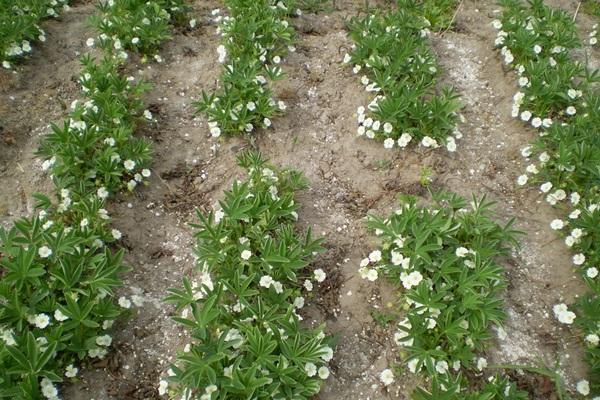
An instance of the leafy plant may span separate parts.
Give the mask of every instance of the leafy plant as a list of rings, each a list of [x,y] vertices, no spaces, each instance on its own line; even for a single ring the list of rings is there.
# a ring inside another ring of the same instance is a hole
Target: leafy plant
[[[117,306],[113,294],[114,288],[122,284],[119,275],[126,270],[122,262],[123,252],[110,249],[110,245],[121,239],[122,233],[109,227],[110,216],[104,206],[110,194],[125,188],[132,190],[151,175],[146,167],[150,159],[149,142],[132,136],[138,122],[143,119],[152,120],[152,115],[144,106],[140,96],[149,88],[146,83],[120,75],[125,58],[115,38],[101,37],[98,46],[105,51],[100,61],[87,56],[82,57],[83,71],[79,81],[86,101],[73,101],[70,116],[62,126],[53,125],[51,133],[44,138],[38,154],[44,157],[43,169],[50,171],[56,187],[54,196],[37,195],[36,215],[16,221],[11,229],[0,228],[0,397],[15,399],[58,399],[57,382],[77,376],[79,364],[89,357],[104,358],[113,339],[108,332],[114,321],[131,302],[125,298],[120,298]]]
[[[427,40],[431,23],[427,18],[434,10],[428,7],[432,1],[420,2],[412,0],[398,0],[398,11],[392,12],[377,11],[364,17],[353,17],[348,24],[349,35],[355,44],[353,51],[345,56],[344,62],[352,64],[354,73],[360,74],[364,67],[365,73],[361,78],[361,82],[367,91],[377,94],[367,108],[362,106],[357,110],[358,122],[357,135],[382,140],[385,148],[406,147],[415,137],[425,147],[437,147],[444,143],[450,152],[456,149],[455,137],[460,137],[460,133],[455,130],[460,105],[457,94],[450,88],[437,89],[436,85],[439,69]]]
[[[97,6],[99,14],[92,17],[92,23],[100,33],[99,39],[118,50],[125,49],[138,52],[146,56],[151,55],[157,51],[160,44],[171,37],[170,32],[173,24],[181,24],[189,7],[184,0],[109,0],[104,2],[99,2]]]
[[[173,318],[189,330],[193,341],[179,356],[170,373],[171,390],[185,396],[198,392],[208,399],[216,392],[220,398],[243,399],[308,399],[319,391],[321,380],[328,378],[329,371],[325,365],[333,353],[321,328],[309,329],[300,326],[301,316],[296,312],[305,304],[300,289],[312,290],[311,276],[318,283],[326,277],[321,269],[310,275],[307,268],[315,254],[323,251],[320,239],[314,239],[309,229],[302,237],[294,232],[293,225],[298,207],[293,198],[295,190],[305,187],[305,182],[300,173],[292,170],[279,170],[269,165],[259,154],[247,152],[240,155],[237,162],[250,174],[246,182],[236,182],[220,204],[221,209],[204,215],[198,212],[200,224],[196,225],[198,271],[194,280],[184,279],[183,289],[171,289],[167,301],[174,303],[182,316]]]
[[[475,357],[476,353],[484,349],[486,341],[490,339],[489,329],[491,324],[501,325],[505,317],[501,295],[507,284],[498,258],[508,255],[512,247],[518,246],[517,237],[519,233],[513,229],[513,219],[503,226],[494,221],[491,209],[494,203],[483,197],[479,199],[474,197],[470,203],[457,195],[441,192],[433,195],[434,204],[429,207],[418,206],[414,197],[406,197],[397,211],[387,218],[369,216],[368,226],[382,241],[381,247],[362,260],[359,272],[363,278],[371,280],[382,274],[403,290],[408,310],[405,318],[400,322],[394,338],[397,344],[404,347],[408,353],[407,364],[410,371],[414,373],[424,369],[428,375],[441,378],[450,396],[451,391],[447,383],[452,370],[459,371],[464,368],[481,370],[486,364],[485,359]],[[417,391],[424,397],[426,390]]]
[[[0,60],[4,69],[9,69],[13,68],[13,64],[21,58],[27,56],[32,50],[32,43],[36,41],[44,42],[46,38],[45,32],[39,27],[38,23],[43,19],[51,17],[57,17],[61,9],[68,9],[68,0],[4,0],[0,9]]]
[[[213,94],[202,93],[202,99],[196,103],[198,111],[206,113],[209,123],[210,131],[213,137],[219,137],[221,133],[230,134],[250,133],[259,128],[269,128],[272,123],[271,118],[285,110],[286,106],[282,101],[276,101],[269,82],[283,78],[283,72],[280,66],[281,59],[289,50],[293,50],[294,32],[287,19],[295,3],[289,1],[262,0],[258,1],[244,0],[227,0],[226,4],[230,15],[225,17],[218,15],[216,20],[220,22],[219,29],[224,39],[224,45],[218,46],[219,62],[225,63],[220,80],[220,88]]]
[[[597,311],[600,304],[600,286],[597,281],[598,249],[599,198],[598,141],[600,114],[600,100],[596,88],[599,79],[597,70],[589,70],[570,54],[582,48],[572,16],[547,6],[540,0],[530,0],[527,5],[517,0],[502,0],[503,11],[500,19],[492,23],[499,30],[496,41],[506,64],[515,68],[521,90],[514,96],[513,115],[541,130],[539,137],[532,145],[523,149],[522,153],[529,163],[524,174],[518,178],[518,184],[525,185],[529,180],[540,184],[539,189],[549,204],[559,206],[569,216],[564,219],[556,219],[551,222],[551,228],[564,233],[566,245],[574,251],[573,263],[591,289],[589,294],[580,298],[575,307],[576,315],[564,304],[554,305],[553,312],[560,323],[578,325],[582,330],[587,353],[586,357],[590,364],[590,382],[583,380],[577,383],[577,389],[583,396],[593,392],[600,393],[600,355],[599,350],[600,318]],[[539,162],[530,159],[535,156]]]

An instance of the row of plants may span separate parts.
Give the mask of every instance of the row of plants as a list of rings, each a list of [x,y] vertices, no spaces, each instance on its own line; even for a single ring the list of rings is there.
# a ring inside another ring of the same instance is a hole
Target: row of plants
[[[173,318],[189,332],[191,341],[180,353],[159,386],[159,393],[183,399],[307,399],[319,392],[321,384],[330,374],[327,364],[333,357],[330,339],[325,336],[323,327],[309,328],[300,323],[302,317],[299,312],[315,285],[327,278],[323,270],[309,268],[314,256],[324,251],[321,245],[322,240],[314,238],[309,230],[302,234],[297,233],[294,226],[298,216],[294,192],[307,186],[301,173],[290,169],[279,169],[269,164],[257,153],[245,152],[238,155],[238,164],[247,171],[248,177],[244,182],[236,181],[220,202],[218,209],[205,214],[198,212],[199,224],[195,225],[197,267],[191,279],[184,278],[183,288],[171,289],[167,301],[174,303],[180,316]]]
[[[99,40],[87,40],[102,50],[97,57],[86,55],[82,58],[83,69],[79,79],[83,99],[74,101],[69,116],[62,125],[52,125],[52,131],[42,139],[38,155],[44,158],[42,169],[48,171],[56,188],[51,196],[36,194],[35,215],[16,221],[10,229],[0,229],[0,397],[15,399],[59,399],[57,383],[75,378],[87,358],[104,358],[112,341],[109,331],[115,319],[131,306],[131,301],[124,297],[115,300],[114,289],[122,284],[119,275],[127,270],[122,261],[124,251],[113,248],[123,234],[110,226],[110,216],[105,207],[109,197],[122,190],[133,190],[137,185],[144,184],[151,174],[148,165],[151,155],[150,143],[133,135],[139,122],[153,119],[149,111],[145,110],[141,97],[150,87],[141,80],[121,75],[124,65],[123,50],[114,45],[120,37],[105,38],[101,36]],[[110,13],[110,2],[101,2],[101,7]]]
[[[361,261],[359,273],[363,278],[373,281],[382,275],[403,292],[397,307],[405,312],[404,318],[398,323],[394,341],[402,350],[403,364],[414,374],[423,373],[430,380],[430,388],[417,387],[412,397],[419,400],[450,399],[527,399],[527,393],[517,390],[516,385],[501,375],[492,376],[481,389],[470,391],[467,376],[481,373],[487,366],[486,359],[478,356],[492,337],[490,330],[492,325],[501,326],[505,318],[503,295],[507,284],[503,268],[498,262],[518,246],[517,236],[519,232],[513,229],[513,219],[502,226],[494,221],[493,203],[485,198],[473,198],[470,203],[455,194],[440,192],[432,195],[433,201],[430,206],[421,206],[410,195],[403,198],[399,209],[386,218],[370,215],[367,224],[382,244]],[[393,382],[393,371],[385,370],[380,377],[385,385]]]
[[[445,147],[452,152],[456,150],[456,142],[462,135],[456,128],[461,106],[458,95],[451,87],[439,87],[438,81],[441,71],[428,40],[431,31],[449,27],[456,2],[448,0],[396,0],[396,11],[373,10],[366,15],[351,18],[348,24],[349,37],[353,40],[352,51],[344,56],[344,63],[353,65],[353,72],[358,75],[366,90],[375,96],[367,107],[360,106],[357,111],[358,126],[357,135],[382,141],[385,148],[405,147],[414,140],[427,148]]]
[[[205,113],[212,137],[219,137],[222,133],[229,135],[251,133],[260,128],[269,128],[272,124],[272,119],[286,109],[285,102],[276,100],[271,86],[273,82],[283,77],[283,71],[280,65],[283,57],[290,51],[294,51],[295,30],[289,24],[289,17],[298,11],[294,9],[295,4],[293,0],[225,0],[228,15],[224,16],[220,15],[220,10],[214,10],[214,19],[219,25],[218,31],[223,36],[223,43],[217,49],[219,62],[223,64],[219,87],[212,95],[202,91],[202,98],[196,104],[198,111]]]
[[[32,44],[36,42],[46,42],[46,35],[44,31],[39,25],[41,20],[52,17],[57,17],[61,11],[69,9],[68,0],[4,0],[0,9],[0,61],[4,69],[12,69],[17,61],[25,57],[32,52]]]
[[[502,14],[493,24],[498,31],[496,42],[506,65],[515,70],[520,88],[514,97],[512,115],[539,130],[539,136],[533,143],[521,151],[527,162],[526,173],[518,177],[518,185],[536,184],[547,202],[564,212],[567,217],[551,221],[551,227],[564,236],[564,242],[573,253],[572,264],[590,288],[589,293],[579,299],[571,311],[566,304],[556,304],[553,309],[555,317],[563,324],[574,324],[581,329],[578,333],[586,350],[586,356],[590,366],[590,379],[577,382],[577,391],[584,396],[600,392],[600,313],[600,283],[597,278],[600,258],[600,232],[598,228],[600,221],[600,171],[597,167],[599,161],[600,149],[597,138],[600,133],[600,97],[596,88],[599,77],[597,70],[590,70],[576,57],[582,48],[572,16],[564,12],[547,6],[540,0],[531,0],[526,4],[518,0],[501,0]]]

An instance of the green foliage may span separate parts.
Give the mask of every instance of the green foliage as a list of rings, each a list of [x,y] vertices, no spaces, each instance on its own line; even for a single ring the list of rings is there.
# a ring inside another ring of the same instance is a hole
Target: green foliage
[[[100,33],[99,39],[103,46],[111,46],[118,50],[124,49],[138,52],[144,55],[152,55],[157,51],[161,43],[170,38],[172,25],[177,23],[181,24],[189,7],[184,0],[109,0],[105,2],[99,2],[97,6],[99,14],[92,17],[92,23]]]
[[[59,188],[77,186],[86,191],[94,191],[102,186],[111,193],[125,187],[131,190],[150,174],[146,168],[151,158],[150,144],[147,140],[134,137],[133,133],[137,122],[142,118],[143,104],[140,96],[150,87],[142,81],[137,82],[123,76],[118,72],[122,62],[119,58],[104,57],[99,62],[86,55],[82,60],[84,67],[79,80],[83,92],[87,98],[84,102],[75,101],[71,106],[70,118],[61,126],[53,125],[52,132],[43,139],[38,154],[48,160],[46,165],[50,164],[54,179]],[[153,119],[150,113],[145,111],[145,116]]]
[[[257,153],[243,153],[237,161],[250,174],[245,182],[236,182],[220,204],[223,209],[205,215],[198,213],[200,222],[196,227],[198,267],[197,279],[184,281],[184,289],[171,289],[167,301],[173,302],[182,316],[173,318],[188,329],[193,341],[172,366],[171,390],[185,396],[194,393],[210,394],[218,390],[218,397],[232,399],[308,399],[319,391],[321,380],[327,378],[329,372],[325,364],[333,355],[321,328],[309,329],[302,327],[296,310],[304,305],[301,288],[313,289],[307,269],[315,254],[323,251],[320,239],[314,239],[309,229],[304,235],[295,234],[293,224],[297,218],[294,191],[305,186],[303,177],[294,170],[279,170],[267,164]]]
[[[353,17],[348,24],[349,36],[355,44],[353,51],[343,60],[354,65],[354,72],[358,74],[365,70],[361,80],[367,91],[377,94],[367,108],[361,106],[358,111],[358,135],[365,135],[369,138],[383,140],[386,148],[394,147],[396,143],[400,147],[406,147],[412,139],[420,140],[425,147],[436,147],[444,143],[450,151],[454,151],[456,146],[453,134],[460,136],[455,130],[460,106],[457,93],[449,88],[437,88],[437,81],[440,71],[429,45],[427,38],[431,24],[427,17],[424,4],[414,1],[399,1],[399,10],[394,12],[377,11],[364,17]]]
[[[122,262],[123,251],[114,252],[107,247],[121,238],[121,233],[109,225],[110,218],[103,204],[110,194],[125,188],[132,190],[151,175],[146,167],[150,160],[150,144],[132,135],[140,119],[152,120],[152,114],[145,109],[140,96],[149,89],[148,84],[119,74],[127,55],[116,45],[118,37],[99,38],[104,54],[100,61],[87,56],[82,57],[83,70],[79,80],[85,100],[72,102],[69,118],[61,125],[52,125],[52,132],[43,138],[38,154],[45,158],[42,167],[50,172],[56,187],[55,197],[36,194],[38,214],[18,221],[9,229],[0,228],[0,398],[23,399],[58,399],[57,383],[77,375],[79,364],[89,357],[104,358],[113,339],[107,332],[123,311],[114,302],[113,289],[122,284],[119,275],[126,270]],[[167,36],[140,30],[140,42],[156,44]],[[116,7],[137,4],[141,7],[154,7],[153,3],[139,3],[123,1]],[[99,7],[108,12],[113,10],[110,0]],[[164,2],[173,13],[179,2]],[[125,298],[122,307],[129,307]]]
[[[600,305],[600,285],[598,281],[600,226],[599,196],[600,172],[598,168],[600,149],[598,141],[600,117],[600,97],[597,91],[598,70],[589,70],[571,55],[582,47],[572,16],[547,6],[540,0],[530,0],[527,5],[517,0],[501,0],[503,11],[499,20],[493,22],[498,31],[496,46],[500,48],[506,64],[514,67],[519,76],[520,91],[515,96],[512,115],[530,123],[533,127],[541,129],[539,138],[522,152],[529,162],[527,173],[519,177],[519,184],[524,184],[530,179],[541,184],[540,189],[549,204],[560,206],[569,216],[564,220],[558,219],[552,222],[552,229],[564,232],[565,244],[575,252],[572,262],[592,291],[577,302],[575,324],[582,329],[587,352],[586,357],[590,364],[590,384],[592,392],[600,393],[600,352],[598,346],[598,336],[600,332],[600,317],[597,310]],[[534,156],[540,161],[528,160]],[[555,307],[555,315],[561,319]]]
[[[218,46],[219,62],[225,63],[220,79],[220,88],[213,94],[202,93],[202,98],[196,105],[199,111],[205,113],[209,122],[210,130],[213,137],[219,137],[221,133],[230,134],[250,133],[259,127],[266,128],[271,127],[271,119],[286,108],[282,101],[276,101],[269,83],[283,77],[283,72],[279,64],[292,46],[295,34],[287,19],[294,5],[292,1],[256,0],[227,0],[226,4],[230,15],[225,17],[217,16],[224,45]]]
[[[4,0],[0,6],[0,61],[3,67],[7,69],[12,68],[13,63],[23,57],[27,56],[32,50],[31,44],[36,41],[44,42],[46,39],[45,32],[39,27],[38,23],[43,19],[51,17],[57,17],[62,8],[68,8],[68,0]]]
[[[527,393],[517,389],[516,385],[507,378],[500,375],[496,375],[491,377],[482,389],[470,392],[464,392],[467,386],[467,382],[464,376],[458,374],[454,377],[448,375],[444,376],[435,376],[432,378],[431,389],[417,388],[412,397],[413,400],[526,400],[529,398]]]
[[[451,25],[453,16],[458,5],[458,0],[397,0],[397,4],[399,8],[411,10],[411,13],[424,17],[429,23],[432,30],[436,31],[449,28]]]
[[[512,228],[513,220],[502,226],[493,220],[492,202],[483,197],[479,199],[474,197],[470,203],[457,195],[441,192],[433,196],[434,204],[430,207],[419,207],[413,197],[407,197],[398,210],[387,218],[369,217],[368,226],[376,232],[382,242],[381,249],[373,252],[361,262],[360,275],[370,280],[381,274],[403,289],[408,311],[404,320],[400,321],[394,338],[397,344],[405,347],[408,353],[408,367],[414,373],[424,368],[429,376],[445,376],[464,367],[482,369],[481,360],[476,359],[475,353],[484,349],[486,341],[491,338],[489,330],[491,324],[501,325],[504,319],[502,294],[506,287],[506,280],[498,259],[509,254],[511,248],[518,245],[516,238],[519,233]]]

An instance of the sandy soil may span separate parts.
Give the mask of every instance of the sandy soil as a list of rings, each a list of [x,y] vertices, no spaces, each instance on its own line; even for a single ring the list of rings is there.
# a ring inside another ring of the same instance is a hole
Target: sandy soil
[[[433,170],[433,188],[448,188],[466,196],[486,193],[498,202],[497,210],[502,221],[516,216],[519,229],[525,232],[522,249],[505,262],[510,285],[506,298],[509,317],[503,334],[486,355],[491,363],[533,363],[540,357],[552,366],[558,357],[561,371],[571,385],[586,374],[580,344],[572,331],[558,326],[551,315],[551,306],[562,301],[571,302],[585,287],[571,268],[570,256],[548,225],[558,214],[543,202],[535,189],[517,188],[515,182],[523,167],[519,151],[537,134],[510,118],[510,105],[516,88],[513,74],[504,70],[492,45],[495,34],[489,24],[497,8],[492,1],[464,0],[456,18],[456,29],[431,38],[445,72],[444,82],[455,86],[463,96],[465,122],[459,126],[464,136],[455,155],[441,151],[385,150],[381,144],[355,137],[355,108],[371,100],[351,71],[339,63],[350,44],[345,34],[344,18],[357,13],[363,1],[336,1],[339,11],[303,16],[292,21],[300,33],[296,51],[283,62],[288,77],[277,85],[277,94],[288,103],[287,114],[275,120],[273,128],[260,133],[254,145],[276,164],[292,166],[304,172],[312,186],[299,195],[301,224],[326,237],[328,251],[316,262],[329,276],[305,311],[309,323],[327,322],[328,331],[341,337],[332,364],[332,373],[318,399],[408,399],[416,379],[407,372],[386,389],[377,381],[379,372],[398,361],[398,352],[392,342],[393,326],[381,326],[372,318],[372,311],[388,312],[395,299],[393,288],[383,282],[366,283],[357,275],[358,261],[376,245],[363,226],[367,212],[386,214],[393,210],[398,192],[426,196],[426,191],[418,184],[422,168]],[[186,225],[195,220],[194,209],[211,207],[241,172],[233,166],[236,152],[251,145],[243,138],[211,140],[204,117],[194,115],[193,103],[202,90],[213,91],[220,71],[215,52],[220,40],[208,18],[217,1],[195,1],[194,13],[200,26],[192,32],[178,32],[162,51],[164,64],[137,65],[133,59],[129,72],[142,75],[156,86],[146,99],[158,119],[158,125],[141,129],[139,133],[153,139],[155,146],[154,171],[150,186],[134,195],[118,197],[110,206],[116,228],[125,233],[126,261],[132,268],[119,295],[141,295],[145,303],[132,312],[131,318],[120,321],[115,330],[114,350],[107,359],[88,367],[78,382],[63,388],[64,399],[158,399],[157,382],[186,340],[185,332],[171,321],[172,308],[161,303],[167,288],[179,286],[183,276],[192,274],[194,265],[192,230]],[[74,79],[79,69],[77,56],[85,50],[85,39],[93,33],[85,22],[94,7],[80,3],[56,21],[47,22],[48,42],[36,48],[32,57],[17,74],[0,72],[0,221],[5,224],[31,212],[31,193],[51,187],[33,154],[50,121],[61,121],[69,104],[79,95]],[[557,0],[553,2],[574,12],[577,2]],[[594,20],[579,15],[584,32]],[[545,393],[536,392],[534,398],[551,398]]]

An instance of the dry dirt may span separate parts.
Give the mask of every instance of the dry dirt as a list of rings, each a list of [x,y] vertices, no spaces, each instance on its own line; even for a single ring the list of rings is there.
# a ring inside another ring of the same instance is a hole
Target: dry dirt
[[[463,96],[465,122],[459,126],[464,135],[457,152],[385,149],[381,144],[355,137],[355,109],[371,100],[354,75],[339,63],[350,43],[345,34],[344,19],[359,12],[363,1],[336,1],[338,10],[303,16],[292,21],[299,31],[297,50],[284,61],[287,78],[277,85],[277,93],[289,105],[285,115],[276,119],[273,128],[258,134],[255,145],[275,164],[292,166],[304,172],[312,186],[299,195],[301,225],[325,236],[329,250],[316,262],[329,276],[305,312],[309,323],[326,322],[330,333],[340,336],[330,375],[318,398],[322,400],[343,399],[408,399],[416,379],[407,371],[386,389],[378,381],[378,373],[399,360],[392,339],[393,327],[379,325],[372,317],[373,311],[387,313],[395,298],[393,288],[383,282],[366,283],[357,275],[358,263],[376,244],[363,226],[367,212],[386,214],[393,210],[399,192],[426,196],[418,180],[424,167],[433,170],[433,188],[447,188],[466,196],[485,193],[498,202],[497,210],[501,220],[517,217],[517,227],[525,233],[522,249],[505,262],[510,285],[505,298],[509,317],[504,330],[486,355],[490,363],[532,363],[541,358],[551,365],[559,358],[561,371],[570,385],[585,376],[581,345],[573,332],[559,326],[550,314],[552,305],[564,301],[570,302],[585,288],[571,268],[570,257],[548,225],[558,214],[543,202],[535,189],[517,188],[515,182],[523,167],[519,150],[534,138],[536,133],[510,118],[510,105],[516,88],[513,74],[504,70],[492,45],[495,34],[489,24],[497,7],[493,1],[464,0],[456,17],[456,29],[431,38],[445,72],[444,82],[455,86]],[[119,197],[110,205],[115,227],[124,232],[127,263],[133,268],[118,295],[141,295],[145,302],[116,326],[113,351],[107,359],[86,368],[79,382],[63,387],[64,399],[158,399],[158,380],[186,341],[185,332],[171,321],[172,308],[161,303],[167,288],[179,286],[183,276],[193,274],[193,231],[186,225],[195,220],[194,209],[211,207],[241,172],[234,165],[236,152],[251,145],[245,138],[210,139],[205,118],[195,115],[192,103],[203,90],[214,90],[219,73],[216,49],[220,40],[209,18],[211,9],[221,6],[217,1],[196,1],[193,9],[200,26],[193,31],[179,31],[162,49],[164,64],[130,64],[130,73],[142,75],[156,86],[146,99],[158,118],[158,126],[142,128],[139,133],[153,139],[155,150],[152,184],[134,195]],[[85,50],[85,39],[93,34],[86,22],[94,7],[80,2],[58,20],[45,23],[49,38],[15,74],[0,71],[0,221],[4,224],[31,213],[31,193],[51,188],[34,153],[50,122],[64,118],[68,104],[80,94],[74,79],[79,69],[78,55]],[[574,12],[577,1],[553,1]],[[594,21],[579,14],[584,31]],[[538,392],[534,398],[552,398]]]

